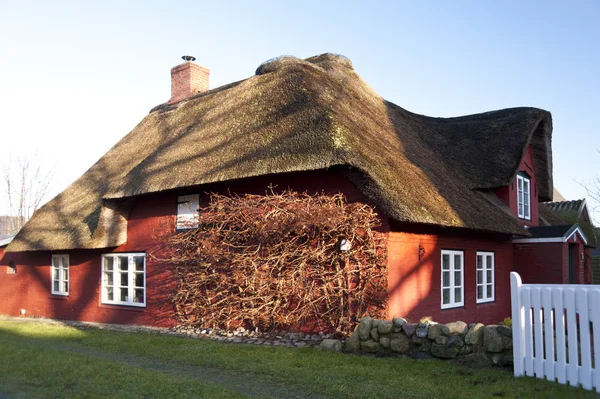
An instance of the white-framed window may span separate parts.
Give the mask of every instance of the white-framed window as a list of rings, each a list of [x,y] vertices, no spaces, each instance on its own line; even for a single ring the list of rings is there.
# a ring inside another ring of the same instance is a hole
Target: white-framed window
[[[177,207],[177,230],[189,229],[198,227],[198,218],[199,198],[199,194],[191,194],[191,195],[178,196]]]
[[[494,266],[495,264],[494,253],[489,252],[477,251],[476,270],[476,279],[477,303],[489,302],[494,300]]]
[[[52,281],[51,292],[54,295],[63,295],[65,296],[69,294],[69,254],[58,254],[56,255],[52,255],[51,264]]]
[[[441,296],[441,309],[463,306],[464,304],[464,252],[457,250],[442,250],[441,253],[442,273]]]
[[[517,177],[517,193],[518,215],[519,218],[530,220],[531,219],[530,196],[530,179],[527,177],[519,174]]]
[[[102,255],[102,278],[101,282],[102,296],[102,303],[110,304],[146,307],[145,269],[145,253],[116,253]]]

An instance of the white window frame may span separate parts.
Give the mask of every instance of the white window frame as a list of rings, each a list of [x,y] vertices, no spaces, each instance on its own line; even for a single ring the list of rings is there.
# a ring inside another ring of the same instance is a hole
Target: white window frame
[[[105,304],[118,305],[141,307],[146,307],[146,254],[137,252],[135,253],[110,253],[102,255],[101,270],[101,303]],[[143,270],[135,270],[135,266],[134,257],[143,257]],[[143,278],[143,287],[135,286],[135,279],[137,274],[142,274]],[[135,290],[143,290],[142,301],[136,303]],[[120,300],[120,294],[122,288],[127,290],[126,300]],[[127,267],[125,270],[121,268],[120,259],[127,258]],[[107,258],[112,258],[112,270],[108,270]],[[122,273],[126,276],[126,285],[120,284]],[[109,280],[109,275],[112,275],[112,284],[108,284]],[[109,292],[112,287],[112,299],[109,299],[110,294]]]
[[[52,295],[69,296],[70,274],[69,268],[70,264],[69,255],[67,254],[58,254],[52,255],[51,262],[51,291]],[[55,289],[55,281],[58,285],[58,289]],[[66,289],[64,288],[66,283]]]
[[[440,284],[441,288],[441,296],[440,301],[442,309],[454,308],[464,306],[464,271],[465,267],[464,256],[464,251],[460,250],[441,250],[441,262],[440,266],[441,272],[441,280]],[[445,304],[444,301],[444,290],[449,288],[450,298],[450,302]],[[449,269],[444,269],[444,256],[448,254],[449,260]],[[455,282],[455,273],[460,271],[460,287]],[[460,294],[461,300],[456,302],[455,294],[455,290],[460,288]],[[444,273],[449,273],[448,286],[444,286]],[[455,256],[460,256],[460,268],[457,268],[455,262]]]
[[[495,255],[493,252],[483,251],[478,251],[476,259],[476,303],[483,303],[494,301],[495,295]],[[487,295],[487,287],[491,285],[491,295]],[[482,287],[482,297],[479,296],[479,287]],[[487,271],[491,271],[491,281],[487,275]],[[489,259],[491,262],[491,268],[487,268],[488,262]],[[480,282],[479,275],[480,270],[481,272],[482,278]],[[480,257],[482,261],[481,266],[479,261]]]
[[[527,220],[531,220],[531,181],[528,177],[518,174],[517,177],[517,209],[518,217]]]
[[[199,194],[192,194],[188,195],[178,196],[177,203],[177,215],[176,230],[182,230],[189,229],[198,227],[198,220],[199,212],[198,214],[199,202],[200,197]]]

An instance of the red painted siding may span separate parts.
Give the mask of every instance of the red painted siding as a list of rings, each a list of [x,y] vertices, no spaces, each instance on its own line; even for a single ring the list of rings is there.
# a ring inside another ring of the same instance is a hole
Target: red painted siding
[[[531,220],[519,219],[519,220],[523,225],[532,226],[539,226],[539,205],[537,185],[537,180],[530,147],[528,147],[519,166],[518,171],[520,172],[524,172],[530,176],[530,181],[531,191],[530,195],[531,199]],[[510,209],[516,218],[518,215],[517,190],[517,179],[515,177],[512,183],[508,186],[496,190],[497,195]]]
[[[405,317],[415,321],[424,316],[430,316],[436,321],[444,323],[459,320],[467,322],[481,322],[487,324],[495,324],[510,316],[510,284],[509,275],[513,268],[512,245],[509,238],[493,237],[487,238],[482,234],[480,238],[457,234],[431,234],[394,232],[389,232],[388,252],[389,278],[388,285],[390,317]],[[464,276],[464,307],[441,310],[441,249],[462,250],[465,265]],[[476,304],[476,251],[490,251],[495,253],[495,301],[488,303]],[[419,246],[425,251],[419,261]]]

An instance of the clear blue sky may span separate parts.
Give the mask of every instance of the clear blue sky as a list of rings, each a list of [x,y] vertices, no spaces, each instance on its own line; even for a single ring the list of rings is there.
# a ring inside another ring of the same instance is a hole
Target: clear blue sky
[[[181,54],[196,55],[197,62],[211,69],[211,88],[251,76],[262,61],[284,54],[306,57],[326,52],[342,53],[352,60],[356,71],[384,98],[414,112],[434,116],[456,116],[515,106],[535,106],[553,113],[554,183],[567,199],[583,198],[585,191],[578,182],[588,182],[600,176],[600,129],[597,120],[600,108],[600,1],[481,1],[363,2],[360,6],[348,1],[198,1],[178,2],[156,1],[0,1],[0,131],[4,153],[36,153],[55,166],[55,195],[79,176],[146,115],[151,108],[170,97],[170,68],[179,63]]]

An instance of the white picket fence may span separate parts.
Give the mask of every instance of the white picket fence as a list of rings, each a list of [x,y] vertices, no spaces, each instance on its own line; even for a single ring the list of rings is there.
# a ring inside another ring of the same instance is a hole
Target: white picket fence
[[[516,377],[524,375],[537,377],[573,386],[581,385],[584,389],[600,391],[600,285],[523,284],[519,274],[511,272],[511,283],[514,365],[514,373]]]

